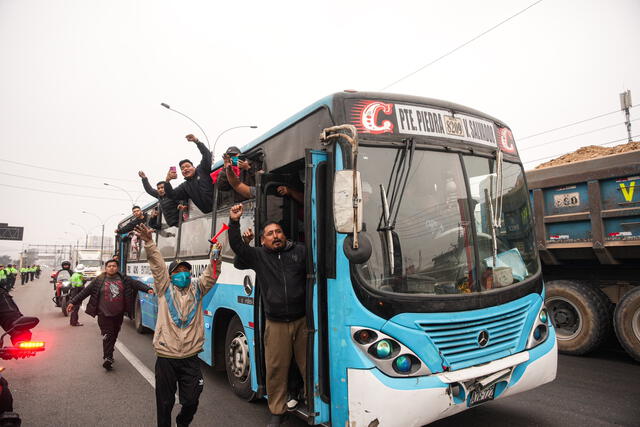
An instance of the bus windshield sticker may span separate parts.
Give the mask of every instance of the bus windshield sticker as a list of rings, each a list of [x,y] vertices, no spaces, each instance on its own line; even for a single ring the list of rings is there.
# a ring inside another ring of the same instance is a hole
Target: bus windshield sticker
[[[467,141],[497,148],[499,144],[501,151],[513,154],[516,149],[511,131],[506,128],[498,128],[490,121],[462,114],[451,115],[448,111],[431,108],[369,100],[360,100],[351,106],[351,122],[357,129],[359,133],[376,134],[407,134],[429,136]]]

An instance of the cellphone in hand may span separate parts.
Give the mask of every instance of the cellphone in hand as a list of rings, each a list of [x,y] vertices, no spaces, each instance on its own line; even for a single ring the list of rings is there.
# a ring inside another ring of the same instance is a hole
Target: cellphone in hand
[[[233,166],[237,166],[238,164],[239,157],[237,156],[233,156],[235,157],[231,157],[232,164]]]
[[[171,166],[170,169],[171,172],[176,172],[176,168],[175,166]]]

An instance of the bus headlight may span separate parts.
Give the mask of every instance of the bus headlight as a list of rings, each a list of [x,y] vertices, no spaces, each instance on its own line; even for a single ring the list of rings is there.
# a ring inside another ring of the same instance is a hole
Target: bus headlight
[[[353,340],[363,353],[367,355],[380,370],[387,375],[394,377],[402,377],[430,375],[431,371],[428,368],[411,350],[395,339],[384,334],[367,328],[355,327],[351,327],[351,335]]]
[[[548,322],[549,318],[547,309],[543,304],[538,315],[530,333],[529,340],[528,338],[526,349],[531,349],[545,341],[549,334],[549,327]]]

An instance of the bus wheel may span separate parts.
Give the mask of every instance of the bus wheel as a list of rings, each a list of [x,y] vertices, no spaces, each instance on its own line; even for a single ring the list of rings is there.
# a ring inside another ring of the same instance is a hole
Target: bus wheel
[[[234,316],[228,325],[225,342],[225,364],[228,381],[235,394],[241,398],[248,400],[252,397],[253,393],[251,389],[251,375],[248,343],[243,326],[238,316]]]
[[[593,350],[601,344],[609,335],[611,318],[610,313],[610,304],[606,295],[598,289],[594,288],[588,284],[572,281],[558,280],[546,283],[546,295],[545,302],[551,316],[551,320],[556,330],[558,349],[562,353],[574,355],[583,355]]]
[[[134,320],[135,330],[140,334],[144,334],[150,331],[147,327],[143,326],[142,319],[141,307],[139,299],[136,299],[135,308],[135,315]]]
[[[640,287],[636,287],[625,294],[617,305],[614,314],[614,325],[616,334],[620,343],[631,357],[640,363]]]

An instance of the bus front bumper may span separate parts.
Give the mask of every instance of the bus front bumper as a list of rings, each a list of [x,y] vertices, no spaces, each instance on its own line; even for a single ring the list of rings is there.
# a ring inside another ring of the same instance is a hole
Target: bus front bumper
[[[376,369],[348,369],[348,393],[349,417],[350,425],[359,426],[379,425],[386,426],[421,426],[463,411],[469,407],[469,398],[474,382],[489,378],[494,374],[499,375],[501,379],[496,385],[494,398],[498,399],[538,387],[555,379],[557,366],[557,347],[554,333],[548,340],[535,348],[482,365],[429,376],[404,378],[390,378]],[[455,396],[454,389],[463,390]]]

